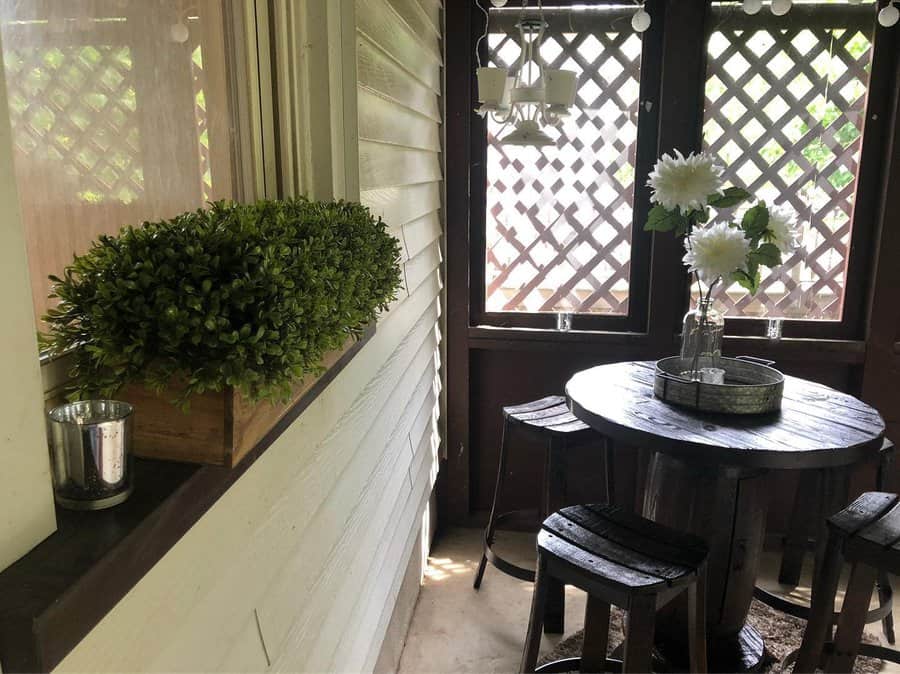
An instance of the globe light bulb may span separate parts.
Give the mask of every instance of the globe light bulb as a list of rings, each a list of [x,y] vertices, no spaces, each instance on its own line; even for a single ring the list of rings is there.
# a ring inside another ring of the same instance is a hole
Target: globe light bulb
[[[631,22],[632,28],[637,32],[641,33],[646,31],[651,26],[651,16],[641,7],[633,16]]]
[[[185,43],[189,38],[189,29],[184,23],[180,22],[170,26],[170,36],[172,40],[177,43]]]
[[[749,15],[755,15],[761,10],[762,6],[762,0],[743,0],[743,4],[742,7],[744,12]]]
[[[881,9],[878,15],[878,23],[883,27],[891,27],[897,24],[900,19],[900,10],[893,3]]]
[[[492,5],[496,8],[500,8],[504,7],[507,3],[507,0],[491,0]]]
[[[791,8],[792,4],[792,0],[773,0],[771,6],[771,10],[773,15],[779,16],[783,16],[789,12]]]

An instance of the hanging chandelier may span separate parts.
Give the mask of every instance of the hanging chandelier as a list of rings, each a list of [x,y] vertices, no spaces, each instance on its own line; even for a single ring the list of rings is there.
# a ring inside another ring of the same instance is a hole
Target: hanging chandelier
[[[542,147],[555,143],[542,127],[557,124],[570,114],[570,108],[574,105],[577,87],[577,75],[574,71],[548,68],[541,57],[541,47],[547,25],[544,15],[542,0],[538,0],[538,17],[526,17],[529,1],[523,0],[520,18],[516,25],[519,35],[520,55],[512,71],[494,67],[478,67],[477,74],[480,107],[475,111],[484,117],[490,115],[493,120],[505,127],[512,124],[515,128],[500,140],[500,144]],[[491,0],[497,8],[506,4],[505,0]],[[479,40],[479,44],[488,34],[487,24],[484,35]]]

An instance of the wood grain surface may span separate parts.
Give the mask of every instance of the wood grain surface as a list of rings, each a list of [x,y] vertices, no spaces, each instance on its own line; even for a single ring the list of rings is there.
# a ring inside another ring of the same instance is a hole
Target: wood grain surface
[[[569,380],[566,389],[572,411],[579,418],[601,432],[623,442],[700,461],[763,468],[817,468],[852,464],[878,452],[885,429],[884,421],[876,410],[855,398],[825,386],[794,377],[786,377],[781,412],[757,416],[739,416],[698,413],[664,403],[653,395],[654,362],[650,361],[610,363],[580,372]]]

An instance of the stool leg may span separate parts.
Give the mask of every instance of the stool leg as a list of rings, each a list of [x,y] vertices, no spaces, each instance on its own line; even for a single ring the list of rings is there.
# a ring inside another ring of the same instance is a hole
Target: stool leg
[[[893,592],[887,572],[879,570],[878,579],[876,584],[880,607],[891,604]],[[882,630],[885,638],[889,644],[894,645],[895,641],[894,624],[892,611],[889,611],[882,620]]]
[[[891,446],[887,449],[882,449],[878,466],[876,478],[876,491],[889,491],[892,483],[891,477],[895,456],[895,448]],[[877,582],[877,588],[880,608],[892,603],[892,589],[888,574],[880,570]],[[882,629],[884,637],[891,646],[895,644],[894,624],[892,611],[889,611],[882,620]]]
[[[549,578],[546,567],[546,562],[542,555],[538,553],[537,567],[530,615],[522,658],[520,665],[520,671],[524,673],[531,673],[535,670],[541,643],[542,629],[547,592],[547,582]]]
[[[793,670],[795,674],[812,673],[818,667],[826,640],[830,631],[834,609],[834,604],[843,562],[841,551],[841,539],[834,535],[829,535],[826,540],[819,543],[820,552],[816,555],[816,560],[809,617],[796,663]]]
[[[546,509],[546,515],[552,514],[563,505],[565,497],[565,453],[568,445],[564,438],[551,437],[548,443],[547,454],[547,465],[544,483],[544,501]],[[544,631],[548,634],[564,634],[565,610],[565,588],[564,584],[552,578],[547,584],[547,594],[546,611],[544,619]]]
[[[706,570],[705,565],[698,572],[697,581],[688,588],[688,627],[689,633],[690,671],[696,674],[705,674],[707,670],[706,617]]]
[[[834,652],[826,665],[826,672],[851,672],[853,667],[859,648],[876,576],[876,569],[865,564],[855,563],[852,568],[835,636]]]
[[[794,586],[799,584],[804,559],[806,555],[810,524],[810,504],[816,502],[819,489],[820,475],[816,473],[802,473],[800,474],[785,538],[778,578],[778,582],[785,585]],[[832,513],[818,512],[814,510],[812,514],[815,522],[828,517]]]
[[[487,563],[487,549],[494,541],[499,498],[501,494],[505,477],[507,461],[507,446],[509,427],[508,419],[504,418],[501,436],[499,461],[491,510],[488,523],[484,533],[483,552],[473,585],[474,589],[479,590]]]
[[[608,647],[610,612],[610,604],[592,595],[588,595],[585,614],[583,646],[580,672],[606,672],[606,659]]]
[[[627,614],[625,634],[625,647],[623,667],[623,673],[646,673],[651,671],[655,622],[656,600],[655,595],[639,595],[632,598]]]

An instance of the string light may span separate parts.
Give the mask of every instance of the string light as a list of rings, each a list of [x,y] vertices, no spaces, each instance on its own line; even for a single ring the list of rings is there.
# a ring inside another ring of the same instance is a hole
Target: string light
[[[886,27],[891,27],[900,22],[900,10],[896,5],[897,0],[891,0],[888,4],[879,11],[878,16],[878,21],[881,26]],[[772,14],[779,16],[783,16],[787,14],[792,7],[792,0],[771,0],[770,7]],[[763,5],[763,0],[742,0],[742,10],[748,15],[755,15],[760,11]],[[847,0],[848,4],[856,6],[862,4],[863,0]]]
[[[778,16],[784,16],[789,12],[792,6],[792,0],[772,0],[771,6],[770,8],[773,15]]]
[[[649,29],[651,22],[651,16],[642,5],[633,16],[631,22],[632,27],[637,33],[642,33]]]
[[[761,10],[762,6],[762,0],[743,0],[743,10],[746,14],[751,15],[755,15]]]
[[[900,19],[900,10],[892,2],[881,9],[878,15],[878,23],[883,27],[891,27],[897,24]]]

